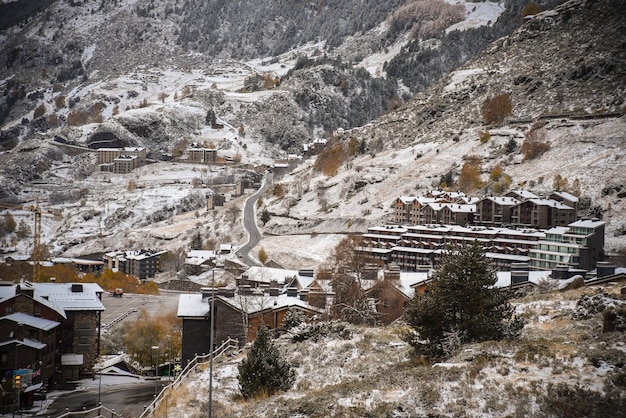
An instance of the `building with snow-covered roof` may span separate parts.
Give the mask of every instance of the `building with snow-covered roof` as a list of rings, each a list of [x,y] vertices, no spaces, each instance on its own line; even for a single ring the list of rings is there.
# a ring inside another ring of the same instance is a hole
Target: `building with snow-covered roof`
[[[573,208],[577,211],[579,204],[579,198],[569,193],[562,191],[555,191],[548,196],[549,199],[553,199]]]
[[[152,250],[143,250],[115,251],[104,254],[103,259],[109,269],[122,272],[133,276],[143,281],[149,278],[154,278],[159,268],[160,257],[168,252],[165,250],[158,251]]]
[[[0,363],[0,374],[4,376],[17,366],[17,369],[26,369],[30,375],[28,384],[29,388],[35,385],[50,384],[55,372],[55,363],[56,343],[59,336],[58,330],[60,322],[38,317],[21,312],[15,312],[10,314],[0,317],[0,355],[3,359]]]
[[[539,196],[527,190],[525,190],[520,188],[518,189],[514,189],[508,192],[505,196],[516,198],[518,200],[522,201],[530,199],[537,199],[540,197]]]
[[[511,217],[512,207],[513,207],[521,202],[517,199],[509,196],[489,196],[480,200],[476,205],[476,215],[475,222],[480,225],[497,226],[501,226],[511,223]]]
[[[59,364],[54,363],[53,370],[60,369],[62,374],[61,378],[67,380],[78,378],[78,373],[91,373],[99,351],[100,343],[101,312],[105,310],[100,298],[103,292],[100,286],[94,283],[33,283],[22,280],[18,285],[0,287],[0,314],[11,321],[15,320],[46,332],[55,329],[55,350],[62,354],[72,354],[81,355],[83,359],[80,367],[64,368]],[[29,339],[35,338],[32,334],[28,334]],[[41,342],[50,345],[48,341]]]
[[[145,165],[145,161],[147,156],[147,152],[145,148],[141,147],[126,147],[124,148],[100,148],[96,150],[96,166],[102,171],[112,171],[116,173],[127,173],[138,167]],[[124,158],[116,162],[122,155]]]
[[[477,241],[481,243],[494,268],[508,270],[512,263],[529,262],[530,250],[536,246],[538,241],[546,236],[543,232],[532,229],[516,229],[475,226],[430,224],[409,226],[403,229],[388,230],[389,234],[381,237],[376,233],[370,233],[370,231],[380,232],[371,228],[363,235],[362,250],[367,253],[373,258],[381,261],[386,264],[393,263],[399,265],[402,271],[421,271],[435,265],[442,252],[448,244],[459,244]]]
[[[210,349],[209,342],[211,311],[211,301],[214,300],[214,346],[216,347],[231,338],[239,341],[242,345],[255,339],[259,326],[264,325],[271,329],[280,328],[284,318],[290,310],[300,311],[307,316],[322,315],[324,311],[311,305],[297,296],[290,296],[286,294],[271,296],[266,293],[237,292],[233,289],[221,289],[203,288],[201,293],[180,295],[177,316],[183,320],[182,351],[182,359],[184,364],[193,359],[196,354],[208,353]]]
[[[576,221],[576,210],[573,208],[553,199],[547,199],[533,198],[521,202],[511,208],[511,223],[516,225],[544,229],[556,226],[565,226]]]

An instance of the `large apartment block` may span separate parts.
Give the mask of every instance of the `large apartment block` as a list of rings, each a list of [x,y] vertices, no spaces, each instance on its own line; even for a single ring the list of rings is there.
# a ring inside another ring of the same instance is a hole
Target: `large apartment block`
[[[514,263],[527,263],[534,269],[565,268],[591,270],[603,259],[604,222],[577,220],[578,198],[568,193],[559,191],[551,193],[548,198],[542,198],[528,190],[515,189],[502,196],[487,196],[480,199],[467,196],[461,192],[431,191],[422,196],[399,196],[393,203],[395,226],[370,228],[364,236],[363,250],[375,258],[387,263],[396,263],[403,271],[416,271],[435,265],[442,250],[448,244],[477,240],[483,245],[486,255],[498,270],[509,270]]]
[[[563,192],[553,192],[549,198],[542,198],[526,190],[518,189],[510,192],[505,196],[488,196],[481,198],[469,197],[460,192],[432,191],[423,196],[399,196],[392,205],[394,212],[393,222],[399,224],[404,225],[445,224],[466,226],[471,225],[478,225],[500,227],[520,226],[541,229],[545,229],[557,226],[565,226],[577,220],[578,199],[574,196]]]
[[[217,162],[217,150],[209,148],[190,148],[187,150],[189,157],[189,161],[195,163],[213,163]]]
[[[109,269],[116,270],[136,277],[141,280],[145,280],[149,278],[154,278],[159,268],[160,256],[168,252],[166,251],[136,250],[130,251],[115,251],[107,253],[103,256],[104,261]]]
[[[527,263],[531,261],[530,253],[540,240],[545,238],[545,233],[535,230],[523,230],[504,228],[492,228],[480,226],[465,227],[457,225],[430,224],[402,227],[394,226],[372,227],[363,236],[364,240],[362,249],[374,258],[386,263],[396,263],[402,271],[420,271],[436,265],[440,255],[448,244],[459,244],[465,242],[479,241],[485,250],[485,254],[495,268],[503,271],[510,270],[512,265],[516,263]]]
[[[601,221],[582,220],[572,223],[565,227],[555,227],[545,231],[545,238],[538,241],[536,246],[530,251],[530,264],[537,269],[553,269],[559,266],[567,266],[578,269],[591,270],[595,268],[597,262],[603,260],[604,233],[605,223]]]
[[[100,171],[107,171],[122,174],[128,173],[135,169],[144,165],[147,157],[147,153],[145,148],[135,147],[127,147],[123,148],[103,148],[97,149],[97,159],[96,164],[99,168]]]

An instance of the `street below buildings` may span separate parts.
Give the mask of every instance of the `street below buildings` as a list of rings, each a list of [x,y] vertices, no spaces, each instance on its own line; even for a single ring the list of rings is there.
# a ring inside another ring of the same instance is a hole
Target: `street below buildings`
[[[146,406],[150,404],[156,395],[168,381],[166,380],[148,380],[141,378],[103,375],[101,383],[97,374],[94,379],[85,379],[78,381],[75,389],[69,389],[49,392],[45,401],[36,401],[32,409],[25,412],[25,415],[45,416],[53,418],[62,415],[67,411],[74,412],[94,408],[98,405],[98,398],[103,406],[125,417],[136,417],[140,415]]]

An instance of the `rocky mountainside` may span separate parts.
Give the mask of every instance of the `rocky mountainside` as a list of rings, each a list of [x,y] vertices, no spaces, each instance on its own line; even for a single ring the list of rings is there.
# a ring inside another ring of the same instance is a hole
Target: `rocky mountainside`
[[[591,216],[601,216],[607,223],[607,250],[611,255],[626,249],[624,185],[626,177],[624,133],[626,129],[624,114],[626,55],[623,31],[624,6],[621,2],[603,1],[592,2],[572,1],[531,19],[512,35],[501,38],[487,49],[400,108],[364,126],[337,134],[334,144],[345,151],[351,142],[364,145],[367,152],[346,156],[335,175],[327,176],[310,161],[282,180],[290,192],[264,201],[275,216],[266,227],[266,233],[327,233],[338,229],[348,231],[366,226],[355,222],[362,219],[368,220],[365,224],[378,224],[390,220],[391,202],[400,195],[414,195],[439,186],[441,179],[449,173],[458,181],[461,169],[470,156],[479,157],[482,186],[472,192],[478,196],[500,190],[492,175],[495,166],[509,177],[510,188],[521,184],[539,194],[554,190],[556,176],[567,179],[559,187],[580,193]],[[511,116],[500,123],[485,123],[481,110],[486,100],[502,94],[509,95],[512,108]],[[521,147],[529,136],[546,145],[547,151],[530,159]]]
[[[202,17],[219,9],[208,7],[209,3],[141,0],[20,2],[26,12],[0,21],[3,48],[0,54],[0,142],[5,150],[0,156],[0,201],[20,204],[40,199],[43,206],[61,208],[62,220],[46,220],[45,237],[55,254],[89,254],[138,242],[175,249],[185,247],[193,229],[236,244],[244,239],[235,208],[242,202],[234,200],[227,209],[207,213],[200,202],[220,184],[232,183],[250,174],[246,169],[219,169],[167,163],[189,143],[215,147],[221,157],[252,165],[269,165],[313,139],[331,137],[329,149],[352,142],[353,156],[340,158],[337,173],[323,173],[323,161],[307,160],[288,175],[263,200],[273,218],[266,224],[264,244],[273,249],[272,257],[298,263],[303,259],[290,257],[275,236],[289,234],[296,240],[307,238],[321,253],[303,260],[317,264],[332,245],[324,235],[364,230],[367,226],[389,220],[390,204],[400,194],[415,194],[438,185],[445,174],[456,179],[467,156],[480,157],[483,185],[475,194],[491,193],[497,185],[488,179],[498,164],[514,185],[522,182],[539,193],[549,190],[557,173],[564,188],[577,189],[594,213],[608,220],[607,247],[613,254],[624,248],[626,221],[622,218],[624,186],[623,146],[624,48],[621,19],[625,7],[618,1],[572,1],[527,20],[517,32],[500,38],[521,24],[523,1],[460,3],[461,8],[435,1],[319,3],[317,8],[297,2],[248,2],[237,17],[232,4],[220,6],[219,26],[205,26]],[[93,149],[104,146],[143,146],[156,164],[123,176],[95,172]],[[502,123],[486,124],[480,112],[486,99],[504,93],[510,96],[513,115]],[[528,132],[550,146],[546,153],[528,160],[521,151]],[[28,251],[29,241],[11,235],[3,243]],[[281,22],[291,18],[301,30],[295,37]],[[421,12],[433,7],[439,12],[433,20],[423,20]],[[454,72],[447,73],[487,46],[491,46]],[[237,21],[244,15],[252,24],[243,31]],[[214,129],[208,115],[212,113],[222,128]],[[330,40],[329,27],[342,27]],[[272,16],[271,6],[285,9]],[[14,2],[0,4],[5,12]],[[161,192],[165,184],[176,191]],[[562,2],[544,2],[545,8]],[[147,222],[160,222],[148,229]]]

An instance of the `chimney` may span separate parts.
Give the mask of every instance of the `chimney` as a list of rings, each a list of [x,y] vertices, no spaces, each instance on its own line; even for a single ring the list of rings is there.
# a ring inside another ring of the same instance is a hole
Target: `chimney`
[[[274,296],[279,296],[280,293],[280,289],[276,287],[270,287],[269,290],[269,296],[276,297]]]
[[[616,266],[612,262],[604,261],[598,261],[597,263],[596,261],[597,276],[598,278],[603,277],[614,275],[615,273]]]

